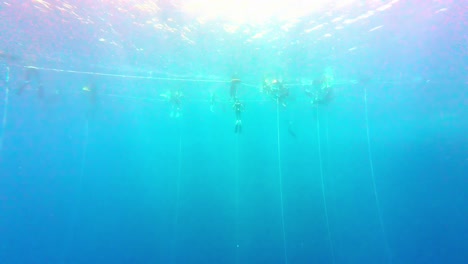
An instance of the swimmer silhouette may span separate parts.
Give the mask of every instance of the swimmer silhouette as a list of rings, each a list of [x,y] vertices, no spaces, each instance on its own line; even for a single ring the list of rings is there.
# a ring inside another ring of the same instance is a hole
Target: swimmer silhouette
[[[38,97],[41,98],[44,96],[44,90],[42,85],[40,76],[39,71],[35,68],[26,68],[25,75],[23,82],[19,87],[16,94],[20,95],[24,92],[25,88],[29,86],[32,86],[33,82],[37,87],[38,91]]]

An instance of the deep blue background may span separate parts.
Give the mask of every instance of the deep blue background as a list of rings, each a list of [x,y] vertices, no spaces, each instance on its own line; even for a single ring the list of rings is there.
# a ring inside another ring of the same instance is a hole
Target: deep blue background
[[[234,116],[229,103],[219,103],[212,114],[208,101],[189,101],[195,90],[187,90],[181,119],[169,118],[170,106],[167,102],[112,97],[102,93],[95,114],[87,118],[85,114],[88,103],[85,94],[62,94],[59,99],[46,105],[32,93],[19,97],[11,93],[1,168],[1,259],[5,263],[283,263],[284,256],[279,191],[283,191],[286,249],[290,263],[331,263],[320,175],[319,142],[321,146],[324,183],[332,242],[337,263],[386,263],[388,259],[372,186],[366,130],[369,125],[376,184],[388,243],[393,263],[462,263],[466,257],[466,221],[467,129],[464,90],[447,95],[435,84],[417,84],[398,97],[387,85],[370,84],[335,87],[341,94],[329,105],[313,107],[305,100],[292,101],[288,107],[277,110],[276,102],[268,100],[246,102],[243,134],[237,138],[233,131]],[[283,183],[279,185],[277,129],[279,134]],[[365,120],[364,87],[367,91],[369,123]],[[290,122],[298,138],[287,133]],[[100,80],[108,85],[121,85],[112,80]],[[237,143],[240,156],[236,160]],[[219,93],[228,93],[225,86]],[[236,165],[239,173],[236,186]]]

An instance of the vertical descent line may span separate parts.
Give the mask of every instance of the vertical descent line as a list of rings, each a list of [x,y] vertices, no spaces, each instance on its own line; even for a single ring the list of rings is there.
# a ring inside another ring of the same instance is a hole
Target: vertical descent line
[[[331,234],[327,204],[325,189],[323,170],[322,152],[321,147],[320,125],[319,112],[319,106],[317,106],[316,114],[317,130],[317,141],[318,145],[319,163],[320,172],[321,180],[321,188],[324,207],[325,217],[327,230],[329,245],[331,255],[332,259],[332,263],[335,263],[335,256],[333,243],[332,239]]]
[[[281,161],[281,149],[280,138],[279,117],[279,99],[277,99],[277,141],[278,163],[278,168],[280,191],[280,197],[281,215],[282,231],[283,243],[284,259],[284,263],[287,264],[288,262],[288,258],[286,246],[286,234],[285,230],[284,209],[283,188],[282,170]]]
[[[239,134],[236,134],[236,147],[235,160],[236,164],[235,165],[235,232],[236,246],[236,250],[235,257],[236,259],[235,264],[239,263],[239,217],[240,213],[239,202]]]
[[[177,251],[178,229],[179,221],[180,207],[181,185],[182,162],[182,157],[183,151],[182,153],[183,148],[182,133],[182,122],[179,118],[179,131],[178,154],[178,166],[176,184],[176,203],[174,219],[174,224],[172,249],[172,253],[173,263],[178,263],[177,260]]]
[[[388,263],[392,263],[392,255],[390,247],[388,242],[382,214],[380,206],[380,202],[376,186],[374,168],[370,137],[369,121],[368,114],[367,89],[364,86],[364,91],[365,113],[366,130],[367,138],[367,144],[368,156],[370,167],[371,177],[374,195],[379,219],[379,223],[381,228],[385,248],[387,256]]]

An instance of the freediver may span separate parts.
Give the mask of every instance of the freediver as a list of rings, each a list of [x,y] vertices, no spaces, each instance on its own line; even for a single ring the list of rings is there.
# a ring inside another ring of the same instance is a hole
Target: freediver
[[[175,89],[172,89],[163,94],[159,95],[165,98],[171,105],[172,109],[171,110],[170,117],[173,118],[173,117],[178,118],[181,116],[181,99],[184,95],[180,90],[179,88]]]
[[[166,98],[171,105],[172,108],[171,111],[170,117],[173,118],[173,117],[178,118],[181,116],[181,98],[184,96],[182,92],[181,92],[179,88],[175,89],[171,89],[167,94],[163,95],[162,96]]]
[[[235,131],[236,135],[238,133],[240,134],[242,131],[242,123],[241,114],[244,109],[244,105],[241,103],[239,99],[236,99],[235,104],[234,102],[233,109],[235,110],[236,120],[235,127]]]

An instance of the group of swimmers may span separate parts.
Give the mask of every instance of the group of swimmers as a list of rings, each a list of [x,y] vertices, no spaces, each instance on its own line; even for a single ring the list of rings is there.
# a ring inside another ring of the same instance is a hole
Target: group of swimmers
[[[330,78],[324,77],[313,82],[310,89],[305,89],[305,93],[311,100],[311,104],[321,104],[329,102],[332,98],[332,86]],[[263,94],[277,102],[278,105],[287,106],[286,100],[290,94],[289,87],[281,81],[277,79],[265,79],[260,90]],[[242,113],[244,110],[244,105],[239,98],[237,93],[242,81],[237,76],[233,76],[230,83],[229,95],[235,115],[235,125],[234,132],[239,135],[242,131]],[[36,87],[39,99],[44,96],[44,90],[41,78],[38,69],[30,67],[25,69],[24,78],[15,92],[20,96],[27,87]],[[170,116],[176,118],[180,118],[182,108],[181,106],[184,95],[180,89],[173,89],[161,95],[164,99],[170,103],[172,108]],[[97,87],[93,84],[83,87],[82,91],[87,93],[92,106],[96,103],[97,91]],[[212,92],[210,98],[210,110],[214,112],[214,107],[217,101],[216,93]],[[0,59],[10,60],[14,58],[0,51]]]
[[[305,90],[305,94],[311,99],[310,103],[314,105],[328,103],[332,98],[332,85],[330,77],[325,76],[316,80],[310,86],[310,88]],[[289,87],[281,81],[277,79],[265,79],[261,87],[260,92],[272,99],[284,107],[288,106],[286,100],[290,94]],[[244,110],[244,105],[238,97],[238,90],[241,84],[241,80],[237,76],[233,76],[231,80],[229,92],[230,100],[233,104],[232,106],[235,113],[235,127],[234,132],[239,135],[242,131],[242,113]],[[161,96],[172,105],[171,113],[170,116],[177,118],[181,116],[181,105],[183,94],[179,89],[173,89],[162,95]],[[217,101],[217,97],[215,92],[210,92],[210,111],[214,112],[214,107]]]

